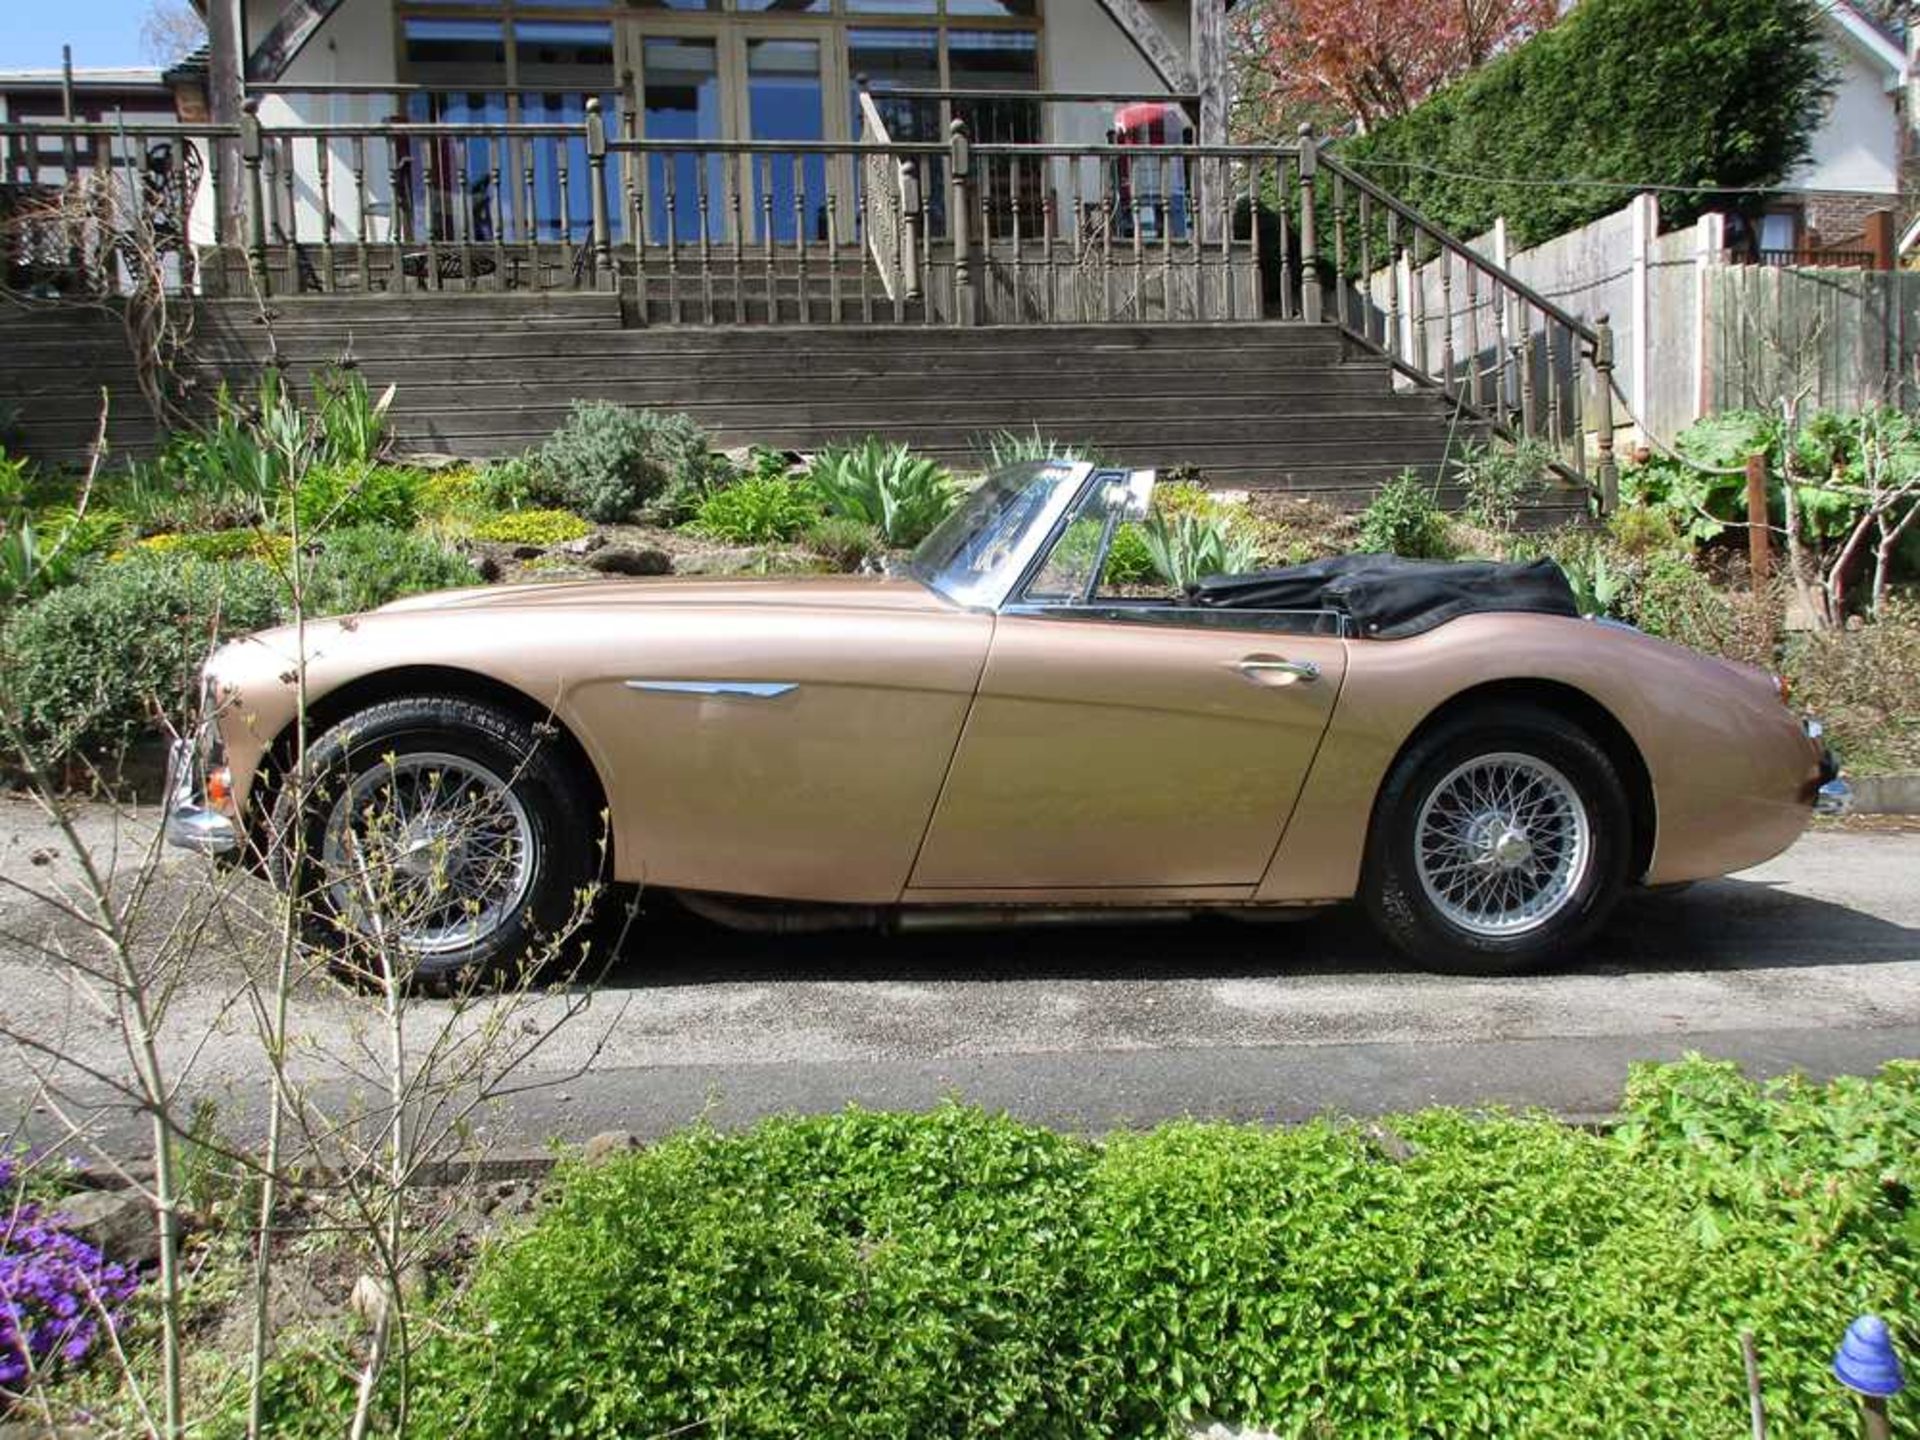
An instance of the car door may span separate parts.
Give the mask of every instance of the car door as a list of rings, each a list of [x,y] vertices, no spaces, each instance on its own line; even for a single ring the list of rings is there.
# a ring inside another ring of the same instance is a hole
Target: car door
[[[1028,892],[1251,891],[1265,870],[1330,719],[1345,674],[1346,648],[1329,616],[1198,608],[1101,597],[1086,570],[1101,563],[1118,517],[1104,495],[1121,493],[1094,483],[1046,555],[998,616],[980,684],[911,879],[909,898],[953,898],[956,891]]]

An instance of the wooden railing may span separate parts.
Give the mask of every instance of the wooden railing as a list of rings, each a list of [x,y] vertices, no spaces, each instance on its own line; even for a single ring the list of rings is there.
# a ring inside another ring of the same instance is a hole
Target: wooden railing
[[[1577,317],[1320,148],[1309,131],[1302,131],[1301,159],[1307,179],[1298,196],[1302,250],[1319,256],[1320,283],[1306,287],[1314,319],[1323,308],[1348,335],[1382,356],[1414,384],[1436,388],[1463,411],[1515,438],[1542,442],[1558,457],[1554,466],[1569,480],[1592,485],[1605,511],[1616,503],[1618,476],[1615,456],[1613,342],[1609,316]],[[1587,445],[1591,435],[1596,453],[1590,478]]]
[[[1309,131],[1296,144],[1259,146],[977,143],[959,117],[940,140],[895,139],[874,96],[863,95],[858,140],[725,142],[612,135],[596,100],[580,124],[266,123],[250,108],[237,128],[66,123],[0,125],[0,224],[10,287],[110,292],[125,281],[130,234],[173,247],[167,284],[201,293],[602,290],[623,295],[640,323],[1136,323],[1283,320],[1333,323],[1415,385],[1436,390],[1477,421],[1550,446],[1568,477],[1587,479],[1589,436],[1597,452],[1596,486],[1610,505],[1614,489],[1612,343],[1608,322],[1572,314],[1323,150]],[[229,210],[242,218],[236,243],[190,245]],[[207,161],[223,146],[241,157],[231,185]],[[939,92],[958,112],[966,96]]]
[[[1753,263],[1772,268],[1850,268],[1870,270],[1880,268],[1880,258],[1872,250],[1848,250],[1813,248],[1763,248],[1758,251]]]
[[[863,89],[858,94],[862,144],[870,148],[861,157],[861,215],[866,245],[889,302],[902,305],[921,299],[917,228],[921,213],[917,167],[892,154],[893,139],[870,93]]]

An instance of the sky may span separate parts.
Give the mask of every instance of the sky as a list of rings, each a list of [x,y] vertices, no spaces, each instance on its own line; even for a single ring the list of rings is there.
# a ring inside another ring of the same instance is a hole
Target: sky
[[[72,43],[76,67],[127,66],[152,64],[142,51],[140,30],[149,6],[146,0],[0,0],[0,69],[60,67],[62,43]]]

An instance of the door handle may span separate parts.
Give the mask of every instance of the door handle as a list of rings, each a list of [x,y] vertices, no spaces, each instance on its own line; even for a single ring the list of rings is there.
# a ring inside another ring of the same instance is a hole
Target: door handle
[[[1294,661],[1276,657],[1252,656],[1242,660],[1234,667],[1252,683],[1275,684],[1311,683],[1320,676],[1320,667],[1312,661]]]

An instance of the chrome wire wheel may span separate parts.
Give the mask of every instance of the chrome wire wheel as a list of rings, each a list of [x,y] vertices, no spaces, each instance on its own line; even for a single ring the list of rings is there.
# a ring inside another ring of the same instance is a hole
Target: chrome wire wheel
[[[1457,766],[1429,791],[1417,818],[1415,847],[1418,877],[1426,898],[1449,923],[1476,936],[1491,938],[1521,937],[1551,922],[1577,894],[1593,861],[1593,838],[1587,809],[1577,789],[1560,770],[1535,756],[1515,751],[1480,755]]]
[[[430,959],[483,943],[511,922],[527,898],[535,867],[535,837],[527,809],[505,779],[477,760],[449,753],[421,752],[388,757],[355,776],[330,808],[321,840],[323,882],[332,912],[347,930],[365,940],[388,943],[417,958]]]

